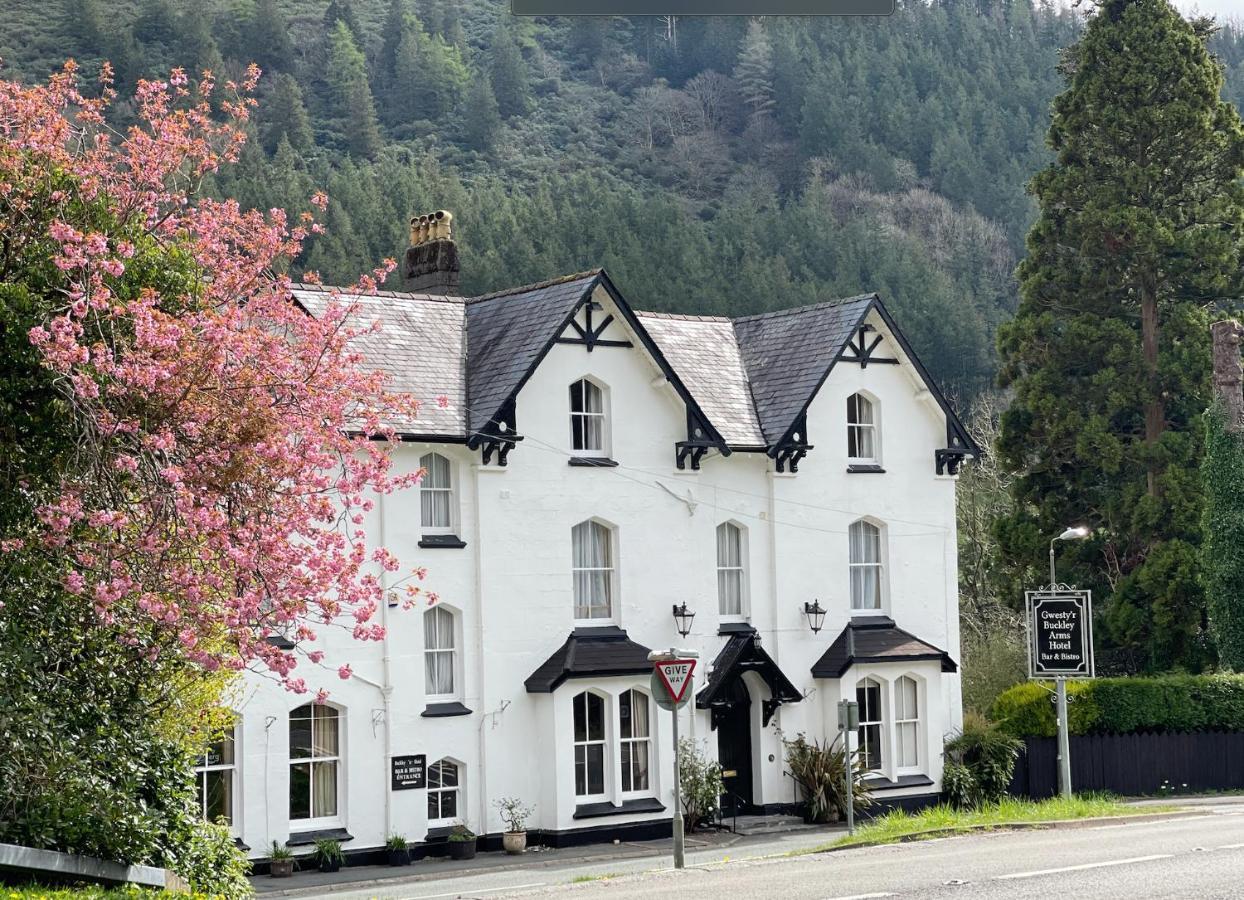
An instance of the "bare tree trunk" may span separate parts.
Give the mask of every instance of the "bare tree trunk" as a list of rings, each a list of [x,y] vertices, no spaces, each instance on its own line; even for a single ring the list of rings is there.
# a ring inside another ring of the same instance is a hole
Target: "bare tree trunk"
[[[1141,279],[1142,351],[1146,370],[1148,395],[1144,405],[1145,431],[1145,444],[1152,451],[1165,429],[1165,415],[1164,402],[1158,375],[1158,336],[1159,332],[1157,286],[1154,274],[1146,271]],[[1160,494],[1157,483],[1158,472],[1156,463],[1151,460],[1148,464],[1147,486],[1149,495],[1155,497]]]
[[[1213,355],[1213,390],[1215,398],[1221,403],[1225,413],[1225,426],[1228,432],[1237,433],[1244,429],[1244,367],[1241,363],[1240,343],[1244,335],[1244,327],[1237,320],[1226,320],[1211,324]]]

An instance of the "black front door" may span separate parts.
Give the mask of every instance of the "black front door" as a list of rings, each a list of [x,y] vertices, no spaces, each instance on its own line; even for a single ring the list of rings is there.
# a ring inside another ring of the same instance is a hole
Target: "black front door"
[[[736,679],[726,691],[728,704],[713,711],[718,733],[718,757],[722,770],[724,791],[722,799],[722,810],[725,815],[742,814],[753,805],[752,778],[752,763],[750,694],[741,679]]]

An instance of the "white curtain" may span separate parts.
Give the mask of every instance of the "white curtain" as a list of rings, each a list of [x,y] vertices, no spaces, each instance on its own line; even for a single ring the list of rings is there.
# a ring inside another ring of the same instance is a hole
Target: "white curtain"
[[[880,543],[880,530],[874,525],[865,521],[857,521],[849,527],[849,549],[851,592],[851,604],[853,609],[880,609],[881,550]]]
[[[572,448],[579,451],[604,451],[604,410],[603,391],[597,384],[582,378],[570,386],[572,422]]]
[[[897,681],[895,693],[897,732],[897,766],[902,767],[915,767],[919,765],[918,750],[918,740],[919,720],[917,684],[914,679],[904,676]]]
[[[421,513],[421,523],[423,528],[452,528],[452,510],[451,506],[452,494],[450,464],[448,459],[438,453],[429,453],[420,458],[420,467],[425,470],[420,485]]]
[[[575,617],[579,619],[610,618],[611,612],[613,563],[610,530],[605,526],[592,520],[575,525],[572,531]]]
[[[452,695],[454,691],[454,654],[455,646],[454,621],[452,613],[440,607],[434,607],[424,614],[426,691],[430,695]]]
[[[848,456],[855,459],[875,459],[874,420],[873,404],[866,398],[859,394],[853,394],[847,399],[848,422]]]
[[[719,612],[723,615],[743,615],[743,579],[744,575],[742,563],[741,530],[731,523],[724,523],[717,527],[717,555],[719,602]]]
[[[620,696],[621,743],[622,747],[622,782],[624,791],[643,791],[649,788],[650,725],[649,718],[649,705],[647,696],[639,691],[629,691]]]

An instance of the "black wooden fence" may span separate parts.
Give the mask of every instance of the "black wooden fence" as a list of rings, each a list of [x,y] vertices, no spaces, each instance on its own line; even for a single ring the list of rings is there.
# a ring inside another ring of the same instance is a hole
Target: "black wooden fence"
[[[1123,735],[1074,735],[1070,738],[1073,788],[1076,792],[1098,790],[1129,796],[1158,794],[1165,781],[1174,792],[1244,789],[1244,732],[1195,732],[1191,733],[1147,733]],[[1017,762],[1009,793],[1036,799],[1053,796],[1057,793],[1057,738],[1030,738],[1026,739],[1026,750]]]

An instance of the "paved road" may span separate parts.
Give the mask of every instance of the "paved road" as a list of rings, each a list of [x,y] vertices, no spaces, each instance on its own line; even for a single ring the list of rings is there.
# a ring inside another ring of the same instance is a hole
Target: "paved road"
[[[1205,807],[1196,817],[1164,821],[971,836],[790,858],[752,861],[597,881],[571,888],[539,888],[523,892],[524,896],[564,897],[573,900],[691,897],[782,898],[786,900],[871,900],[877,898],[978,900],[985,898],[1244,898],[1244,806]]]

